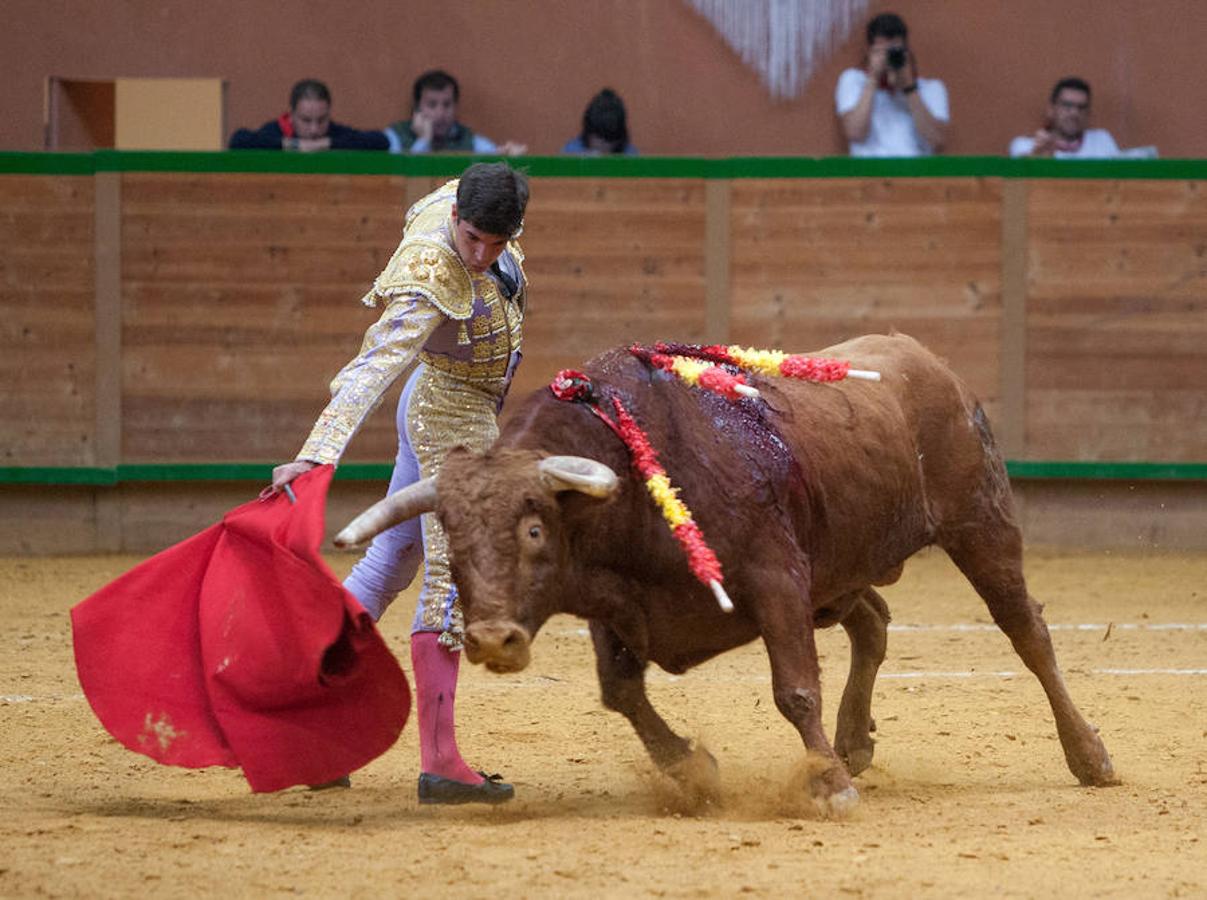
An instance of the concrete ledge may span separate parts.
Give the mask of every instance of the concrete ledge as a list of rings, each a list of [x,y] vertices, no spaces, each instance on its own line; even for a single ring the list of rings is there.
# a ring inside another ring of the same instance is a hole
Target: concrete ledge
[[[176,481],[156,483],[120,482],[116,485],[6,484],[0,491],[0,555],[50,555],[118,552],[145,553],[160,551],[218,521],[227,510],[254,499],[262,484],[243,481]],[[1044,479],[1014,481],[1018,517],[1027,542],[1062,548],[1207,550],[1207,481]],[[333,481],[328,503],[327,539],[364,508],[384,496],[385,480],[345,480]]]

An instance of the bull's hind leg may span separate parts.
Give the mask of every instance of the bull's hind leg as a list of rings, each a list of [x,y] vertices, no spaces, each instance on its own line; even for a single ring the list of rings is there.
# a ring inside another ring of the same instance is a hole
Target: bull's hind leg
[[[716,761],[708,752],[676,734],[650,704],[644,682],[646,663],[635,655],[608,626],[592,621],[589,626],[594,646],[602,702],[606,708],[619,712],[629,720],[656,766],[678,782],[693,802],[711,802],[719,798],[719,780]]]
[[[1087,723],[1069,695],[1057,662],[1049,633],[1042,616],[1042,607],[1028,594],[1022,570],[1022,542],[1019,530],[1013,521],[998,513],[999,507],[993,505],[994,513],[983,508],[975,523],[941,535],[938,541],[985,601],[995,622],[1010,639],[1016,652],[1041,683],[1053,711],[1059,736],[1069,768],[1083,785],[1107,785],[1117,783],[1110,757],[1096,730]]]
[[[838,713],[834,750],[845,763],[850,774],[854,776],[871,765],[874,749],[874,741],[871,736],[874,726],[871,714],[872,693],[877,673],[885,657],[887,645],[887,627],[890,617],[887,604],[873,588],[869,587],[862,590],[841,623],[847,634],[851,645],[850,669]]]

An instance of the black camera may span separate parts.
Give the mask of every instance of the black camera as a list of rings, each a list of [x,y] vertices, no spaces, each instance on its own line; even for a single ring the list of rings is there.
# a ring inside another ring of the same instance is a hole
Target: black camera
[[[900,69],[905,66],[907,58],[907,50],[903,47],[896,46],[888,48],[886,56],[886,61],[889,68],[896,69]]]

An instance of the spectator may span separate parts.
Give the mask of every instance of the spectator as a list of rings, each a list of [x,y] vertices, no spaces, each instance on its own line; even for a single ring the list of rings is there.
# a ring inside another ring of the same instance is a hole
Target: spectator
[[[609,88],[605,88],[593,97],[583,114],[581,134],[564,144],[561,152],[565,154],[614,154],[637,155],[638,151],[629,141],[625,106],[619,95]]]
[[[1046,119],[1043,126],[1031,136],[1020,136],[1013,139],[1008,150],[1011,157],[1084,158],[1112,158],[1120,155],[1120,150],[1111,134],[1103,129],[1086,129],[1090,116],[1091,92],[1088,82],[1076,77],[1066,77],[1057,82],[1051,92]]]
[[[230,149],[251,149],[290,150],[306,152],[334,149],[341,150],[387,150],[390,144],[379,131],[360,131],[332,121],[330,117],[331,99],[329,90],[323,82],[307,79],[296,83],[291,92],[289,110],[275,120],[266,123],[256,131],[244,128],[239,129],[230,137]]]
[[[385,131],[391,152],[416,154],[455,151],[489,154],[519,155],[528,152],[525,145],[507,141],[500,147],[487,137],[477,134],[458,120],[459,86],[455,78],[443,70],[431,70],[421,75],[413,84],[412,93],[413,104],[411,118],[393,123]]]
[[[841,73],[835,92],[836,109],[852,156],[926,156],[941,150],[945,141],[949,118],[947,90],[941,80],[918,77],[916,59],[907,42],[907,27],[902,18],[892,13],[884,13],[873,18],[867,25],[867,52],[864,69],[850,68]]]

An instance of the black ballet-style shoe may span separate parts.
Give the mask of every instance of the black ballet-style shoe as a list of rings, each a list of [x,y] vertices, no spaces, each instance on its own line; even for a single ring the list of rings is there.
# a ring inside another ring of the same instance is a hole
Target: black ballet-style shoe
[[[478,784],[470,784],[426,773],[421,773],[418,780],[418,799],[421,804],[453,804],[476,803],[498,804],[511,800],[514,796],[514,789],[511,784],[502,782],[499,774],[488,775],[483,772],[479,772],[485,780]]]

